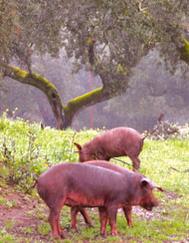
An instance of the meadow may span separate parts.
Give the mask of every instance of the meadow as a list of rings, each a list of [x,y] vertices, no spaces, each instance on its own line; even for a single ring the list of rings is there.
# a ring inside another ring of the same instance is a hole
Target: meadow
[[[78,219],[78,232],[74,232],[69,229],[70,216],[68,207],[64,207],[62,211],[61,224],[66,230],[66,240],[54,240],[51,238],[49,225],[47,221],[48,213],[48,209],[39,198],[33,185],[38,176],[50,166],[53,164],[65,161],[68,162],[74,162],[78,161],[78,154],[72,142],[77,142],[83,144],[101,132],[100,130],[89,130],[85,129],[78,132],[68,129],[65,131],[60,131],[47,127],[42,129],[40,124],[34,124],[18,119],[14,121],[9,119],[4,115],[0,120],[0,243],[9,242],[63,242],[67,243],[72,242],[179,242],[188,242],[189,238],[189,132],[184,136],[176,136],[166,139],[155,139],[146,138],[143,149],[140,155],[141,163],[141,173],[148,177],[161,187],[165,189],[165,193],[159,192],[155,192],[161,204],[150,213],[138,207],[133,207],[133,219],[134,227],[128,228],[122,212],[118,213],[117,223],[119,235],[115,237],[110,236],[110,230],[108,227],[108,237],[102,238],[99,233],[99,223],[97,209],[89,209],[94,228],[87,228],[80,216]],[[120,159],[130,164],[126,165],[112,158],[111,162],[131,169],[131,162],[126,156]]]

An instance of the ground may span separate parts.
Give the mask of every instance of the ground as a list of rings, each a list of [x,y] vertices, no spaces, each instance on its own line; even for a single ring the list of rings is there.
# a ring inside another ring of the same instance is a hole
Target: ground
[[[0,185],[0,243],[19,242],[17,243],[38,242],[42,242],[46,243],[55,241],[51,237],[49,225],[47,221],[48,215],[48,209],[37,195],[35,191],[32,196],[19,191],[17,188],[3,184],[4,185]],[[110,242],[102,238],[99,234],[99,225],[94,227],[94,231],[87,232],[86,227],[81,216],[79,222],[79,232],[74,232],[69,229],[70,219],[69,208],[64,208],[64,216],[61,223],[65,228],[65,232],[67,240],[63,241],[67,243],[74,242],[94,242],[95,238],[97,242]],[[154,218],[159,218],[161,210],[161,206],[159,211],[153,212],[148,212],[137,207],[133,210],[135,215],[143,220],[149,221]],[[94,223],[98,222],[98,213],[94,210],[90,214],[92,217]],[[132,238],[131,242],[141,242],[142,241],[134,240]],[[170,195],[170,199],[174,199],[175,195]],[[118,242],[124,242],[119,238]],[[124,227],[127,227],[124,221]]]
[[[39,235],[38,228],[41,222],[39,219],[39,215],[35,213],[40,209],[38,207],[39,203],[36,197],[35,200],[33,197],[20,192],[14,188],[6,186],[5,188],[0,188],[0,228],[5,230],[9,235],[18,240],[18,242],[30,242],[32,236],[32,240],[40,241],[45,242],[49,242],[47,236]],[[0,240],[1,243],[1,237]]]

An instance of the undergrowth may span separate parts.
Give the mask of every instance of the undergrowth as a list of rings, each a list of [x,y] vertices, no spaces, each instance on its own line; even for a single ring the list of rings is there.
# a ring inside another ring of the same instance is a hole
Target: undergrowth
[[[58,131],[48,127],[42,130],[40,124],[35,123],[31,124],[20,119],[15,120],[17,121],[9,120],[5,115],[0,121],[0,176],[6,180],[8,184],[20,186],[25,192],[30,192],[35,181],[39,174],[40,174],[54,163],[65,161],[69,162],[76,161],[78,156],[77,151],[73,144],[76,140],[80,142],[82,136],[82,141],[86,141],[98,133],[95,131],[85,131],[78,133],[70,129],[66,131]]]

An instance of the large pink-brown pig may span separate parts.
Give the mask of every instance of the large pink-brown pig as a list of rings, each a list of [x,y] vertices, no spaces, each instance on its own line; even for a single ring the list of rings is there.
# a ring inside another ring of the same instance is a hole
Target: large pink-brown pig
[[[84,163],[61,163],[50,168],[38,178],[37,185],[38,193],[50,209],[49,220],[52,230],[53,237],[62,237],[64,236],[59,224],[59,220],[61,208],[65,205],[71,206],[90,207],[98,207],[100,212],[101,234],[106,235],[106,226],[108,219],[111,227],[111,235],[117,235],[116,224],[116,216],[118,208],[122,208],[125,206],[130,206],[139,205],[148,210],[152,210],[153,207],[158,205],[158,202],[153,193],[154,185],[146,178],[141,174],[133,172],[134,173],[123,174],[104,168]]]
[[[127,156],[131,159],[133,166],[133,170],[138,170],[140,167],[140,161],[138,157],[142,149],[145,136],[142,136],[140,133],[133,129],[128,127],[119,127],[107,131],[97,136],[93,139],[82,146],[77,143],[73,143],[77,146],[79,153],[79,158],[80,162],[100,159],[98,160],[105,160],[109,161],[111,158],[121,156]]]
[[[133,172],[128,170],[128,169],[118,166],[106,161],[100,160],[93,160],[95,161],[89,161],[84,163],[86,164],[90,164],[96,166],[103,167],[117,172],[121,173],[126,176],[132,176]],[[87,224],[90,226],[92,225],[91,221],[85,209],[80,207],[71,207],[71,225],[72,229],[77,229],[77,223],[76,218],[79,211],[83,216],[85,220],[86,224]],[[126,218],[127,223],[129,227],[132,226],[132,220],[131,216],[132,210],[132,206],[128,205],[124,205],[123,208],[122,208]],[[157,189],[162,190],[160,187],[154,185],[154,187],[157,187]]]

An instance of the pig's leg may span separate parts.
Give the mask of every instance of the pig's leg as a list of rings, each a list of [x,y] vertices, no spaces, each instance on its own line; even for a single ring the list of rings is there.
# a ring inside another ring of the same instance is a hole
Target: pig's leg
[[[71,207],[71,228],[77,231],[77,219],[76,218],[79,211],[78,207]]]
[[[61,230],[60,225],[60,215],[61,209],[63,206],[65,202],[65,198],[61,199],[63,200],[56,201],[56,199],[54,205],[50,207],[50,212],[49,217],[48,219],[51,226],[52,232],[53,237],[59,237],[64,238],[63,230]]]
[[[132,227],[132,216],[131,218],[132,207],[130,206],[124,206],[123,209],[127,222],[128,226],[131,227]]]
[[[108,217],[107,210],[103,207],[99,207],[100,224],[101,229],[100,230],[102,236],[105,237],[106,237],[106,227],[108,219]]]
[[[118,235],[117,234],[116,221],[117,211],[117,207],[108,207],[107,210],[109,219],[109,223],[111,228],[111,232],[112,236]]]
[[[81,213],[84,219],[86,224],[91,227],[92,225],[91,221],[85,209],[81,207],[71,207],[71,228],[77,230],[77,222],[76,218],[79,211]]]
[[[60,211],[59,213],[56,209],[52,208],[51,207],[48,220],[52,230],[52,233],[53,237],[58,238],[60,235],[60,231],[58,222],[59,218]]]
[[[92,227],[92,223],[90,218],[89,217],[88,213],[87,213],[85,208],[79,207],[79,210],[82,215],[84,219],[86,224],[90,227]]]
[[[129,156],[129,157],[132,161],[133,165],[133,171],[138,171],[140,167],[140,161],[138,157],[133,156]]]

